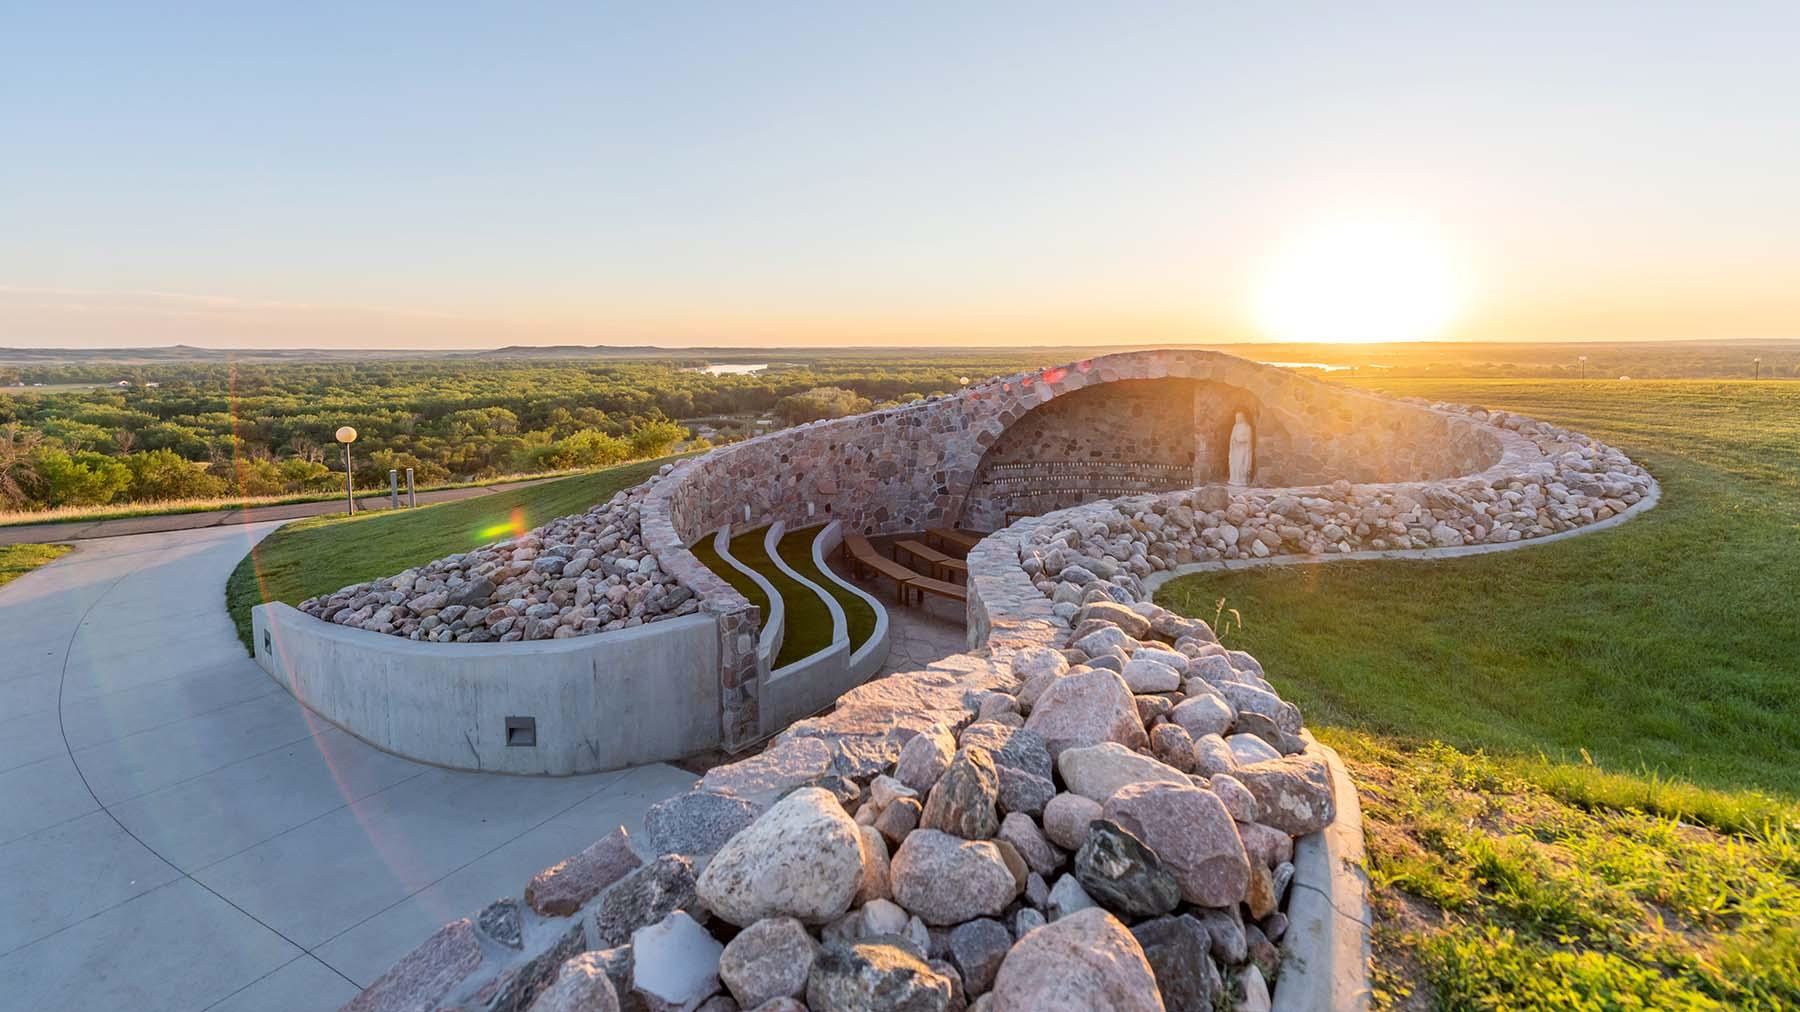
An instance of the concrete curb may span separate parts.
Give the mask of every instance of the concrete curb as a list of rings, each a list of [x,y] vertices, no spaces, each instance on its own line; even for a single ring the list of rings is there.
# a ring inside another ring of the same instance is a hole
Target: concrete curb
[[[1655,506],[1660,501],[1661,485],[1653,477],[1648,494],[1623,512],[1593,523],[1543,536],[1496,544],[1482,544],[1419,549],[1370,550],[1320,555],[1302,554],[1274,555],[1264,558],[1217,560],[1184,564],[1145,576],[1142,581],[1146,593],[1152,599],[1162,585],[1177,577],[1203,572],[1248,570],[1261,567],[1306,565],[1345,561],[1396,560],[1432,561],[1490,554],[1538,546],[1566,539],[1585,535],[1623,524]]]
[[[714,550],[726,563],[756,583],[769,600],[769,613],[764,616],[764,625],[757,642],[756,659],[760,674],[766,676],[772,669],[774,662],[782,647],[785,630],[785,602],[769,580],[762,574],[736,559],[730,552],[731,528],[728,524],[714,533]]]
[[[1371,911],[1359,797],[1337,753],[1303,732],[1310,748],[1322,754],[1330,771],[1337,814],[1331,826],[1295,841],[1295,872],[1286,909],[1290,924],[1282,942],[1283,960],[1272,998],[1272,1012],[1363,1012],[1371,1007],[1370,949]]]

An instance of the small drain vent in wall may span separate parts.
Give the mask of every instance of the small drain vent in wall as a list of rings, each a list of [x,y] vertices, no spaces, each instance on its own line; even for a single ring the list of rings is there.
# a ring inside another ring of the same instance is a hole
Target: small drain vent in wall
[[[535,717],[506,717],[506,746],[511,747],[535,747],[536,739]]]
[[[271,638],[269,630],[265,629],[263,635],[263,644],[265,656],[271,655],[272,651]]]

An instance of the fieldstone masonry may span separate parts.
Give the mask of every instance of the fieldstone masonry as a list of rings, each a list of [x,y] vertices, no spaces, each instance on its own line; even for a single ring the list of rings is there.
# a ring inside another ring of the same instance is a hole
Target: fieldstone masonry
[[[841,696],[832,712],[791,725],[754,757],[710,770],[692,791],[651,811],[652,847],[616,834],[534,878],[524,892],[444,928],[346,1007],[354,1009],[688,1009],[825,1010],[1268,1009],[1280,975],[1295,843],[1337,818],[1327,762],[1254,657],[1220,644],[1209,626],[1146,601],[1145,578],[1187,562],[1511,542],[1574,530],[1625,512],[1655,493],[1654,479],[1614,448],[1508,413],[1369,398],[1208,353],[1149,352],[989,382],[950,399],[811,426],[723,449],[668,473],[641,497],[640,541],[661,570],[719,619],[734,733],[755,727],[754,611],[683,547],[719,525],[840,517],[867,532],[911,531],[962,517],[982,473],[1029,460],[1031,446],[1091,452],[1107,430],[1091,414],[1102,401],[1072,400],[1063,420],[1096,421],[1089,435],[1060,434],[1050,411],[1010,438],[1006,428],[1064,394],[1113,380],[1187,380],[1185,410],[1142,400],[1136,418],[1171,416],[1189,428],[1130,451],[1172,466],[1208,467],[1216,413],[1256,401],[1260,482],[1321,479],[1308,487],[1192,487],[1076,506],[1018,522],[981,541],[969,555],[969,652],[865,684]]]

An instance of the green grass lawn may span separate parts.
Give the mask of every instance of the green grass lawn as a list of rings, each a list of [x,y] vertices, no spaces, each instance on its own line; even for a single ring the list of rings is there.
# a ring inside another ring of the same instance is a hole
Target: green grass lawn
[[[820,571],[813,561],[811,549],[813,541],[822,527],[815,526],[785,533],[778,543],[778,552],[788,565],[829,592],[845,612],[848,638],[853,651],[865,643],[873,633],[875,622],[875,611],[863,598],[842,587]]]
[[[251,641],[250,608],[267,600],[296,604],[311,597],[496,541],[537,527],[557,517],[580,513],[653,475],[668,458],[611,467],[534,486],[410,510],[364,514],[353,517],[334,514],[294,521],[271,533],[239,563],[226,584],[227,607],[248,650]]]
[[[773,666],[780,667],[829,646],[834,626],[825,601],[804,585],[782,573],[769,557],[763,542],[767,527],[736,535],[729,543],[732,557],[767,578],[781,596],[786,610],[783,644]],[[867,602],[832,583],[819,573],[811,558],[811,543],[819,529],[815,527],[786,532],[777,544],[777,551],[788,565],[830,592],[845,610],[847,630],[853,649],[868,639],[874,628],[874,613]],[[760,609],[765,624],[769,613],[767,596],[756,582],[725,562],[712,548],[712,538],[708,536],[691,548],[698,558]]]
[[[732,556],[768,579],[783,600],[785,611],[785,627],[781,650],[772,665],[778,668],[808,656],[831,643],[833,628],[830,612],[823,598],[779,569],[765,550],[763,541],[768,529],[763,528],[737,535],[730,541]]]
[[[16,544],[0,546],[0,587],[71,551],[73,546],[62,544]]]
[[[1211,619],[1221,598],[1245,620],[1229,641],[1255,654],[1321,737],[1342,747],[1365,796],[1380,917],[1376,939],[1388,1003],[1407,1008],[1781,1008],[1799,1002],[1800,861],[1794,856],[1800,818],[1800,446],[1800,383],[1393,380],[1372,384],[1390,392],[1518,410],[1612,442],[1649,467],[1664,487],[1660,506],[1612,530],[1501,554],[1435,562],[1352,562],[1189,576],[1164,585],[1159,602]]]

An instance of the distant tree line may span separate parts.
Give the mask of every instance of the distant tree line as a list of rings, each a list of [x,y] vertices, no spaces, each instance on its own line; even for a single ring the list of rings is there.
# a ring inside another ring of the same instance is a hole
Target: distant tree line
[[[0,374],[0,508],[13,510],[196,498],[326,493],[343,486],[342,458],[333,433],[344,424],[359,430],[353,456],[359,486],[385,485],[388,470],[412,468],[419,486],[605,465],[666,454],[690,437],[681,419],[705,416],[776,416],[789,423],[845,414],[957,388],[958,374],[986,364],[989,374],[1017,365],[1003,362],[950,365],[842,358],[744,375],[711,375],[681,362],[508,362],[434,359],[283,363],[22,366]],[[92,384],[84,389],[36,389],[30,385]]]

